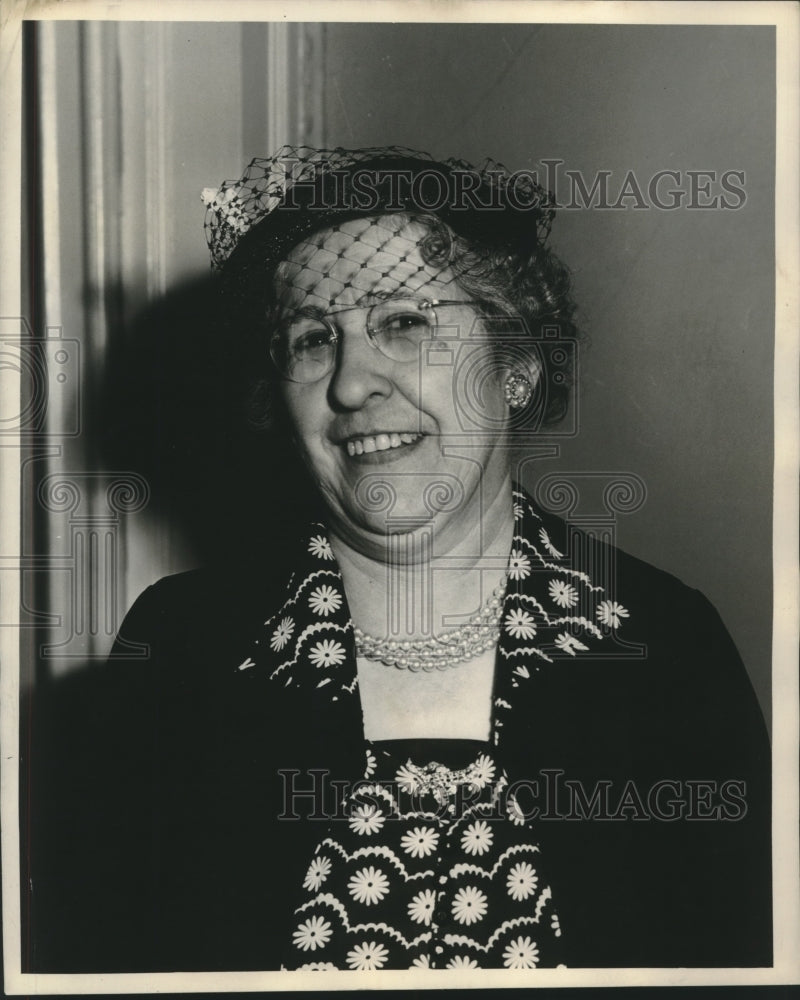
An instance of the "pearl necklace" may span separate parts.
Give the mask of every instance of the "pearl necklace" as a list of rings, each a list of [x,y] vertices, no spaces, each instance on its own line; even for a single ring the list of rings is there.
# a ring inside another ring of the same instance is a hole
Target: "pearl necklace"
[[[470,618],[469,622],[447,633],[422,640],[400,641],[380,639],[365,633],[354,624],[354,631],[357,656],[400,669],[407,669],[413,672],[423,671],[444,670],[475,658],[496,645],[503,611],[503,604],[507,583],[507,575],[483,606]]]

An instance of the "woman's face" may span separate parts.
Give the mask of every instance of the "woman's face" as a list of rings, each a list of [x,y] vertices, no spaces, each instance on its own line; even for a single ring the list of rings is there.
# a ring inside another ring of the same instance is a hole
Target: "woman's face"
[[[363,554],[386,558],[388,533],[407,533],[432,523],[436,548],[443,554],[475,527],[508,482],[508,453],[504,447],[507,409],[502,388],[506,372],[499,371],[481,321],[449,270],[425,263],[418,245],[428,232],[418,223],[391,216],[354,220],[318,233],[296,247],[278,269],[276,279],[282,330],[298,311],[318,311],[329,316],[339,337],[333,369],[316,382],[281,381],[282,397],[298,448],[329,509],[333,533]],[[399,296],[423,300],[456,300],[457,304],[435,307],[438,324],[435,341],[421,345],[418,357],[410,362],[392,360],[371,344],[365,334],[369,307],[382,299]],[[459,373],[466,367],[471,374],[466,378]]]

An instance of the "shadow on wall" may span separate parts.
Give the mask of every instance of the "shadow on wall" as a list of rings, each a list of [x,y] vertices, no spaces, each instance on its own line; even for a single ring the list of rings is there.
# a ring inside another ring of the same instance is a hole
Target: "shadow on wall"
[[[88,425],[98,428],[95,453],[100,467],[134,469],[146,478],[152,492],[151,509],[165,527],[187,539],[196,564],[258,569],[258,562],[267,557],[274,565],[282,540],[293,536],[292,528],[314,513],[287,435],[258,428],[250,417],[248,403],[254,379],[267,368],[268,354],[264,338],[239,329],[222,313],[216,279],[209,277],[181,286],[144,309],[128,326],[111,337],[104,384],[89,402],[92,415]]]

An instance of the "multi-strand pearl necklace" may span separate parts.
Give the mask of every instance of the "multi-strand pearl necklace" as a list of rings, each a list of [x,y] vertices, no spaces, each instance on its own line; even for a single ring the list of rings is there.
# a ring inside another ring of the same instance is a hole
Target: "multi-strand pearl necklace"
[[[421,640],[401,641],[380,639],[365,633],[354,625],[356,656],[414,672],[421,671],[445,670],[473,659],[494,647],[497,642],[507,582],[507,575],[478,612],[471,616],[469,622],[447,633]]]

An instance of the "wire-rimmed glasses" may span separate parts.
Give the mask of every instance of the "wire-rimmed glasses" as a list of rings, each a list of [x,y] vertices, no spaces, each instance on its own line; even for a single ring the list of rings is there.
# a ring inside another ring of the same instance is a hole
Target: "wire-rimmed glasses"
[[[366,310],[364,333],[368,343],[392,361],[406,363],[418,361],[422,344],[435,338],[438,325],[436,310],[438,306],[475,305],[469,300],[434,299],[400,296],[380,300],[369,306],[349,306],[331,311],[308,309],[293,313],[273,336],[270,345],[270,355],[279,373],[287,380],[299,383],[313,383],[323,378],[334,368],[341,334],[336,321],[342,313],[358,310]]]

